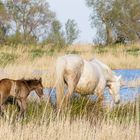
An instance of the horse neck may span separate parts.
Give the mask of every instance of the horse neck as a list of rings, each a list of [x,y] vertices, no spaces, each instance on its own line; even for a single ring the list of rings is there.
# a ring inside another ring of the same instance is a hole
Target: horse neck
[[[101,65],[100,65],[103,72],[104,76],[106,80],[111,82],[112,80],[113,82],[114,77],[114,73],[113,72],[109,67],[105,65],[105,67]]]
[[[97,59],[93,59],[92,61],[96,63],[97,65],[98,63],[98,65],[101,69],[104,75],[106,80],[109,81],[113,81],[114,77],[114,73],[113,72],[108,66]]]
[[[110,68],[106,73],[106,80],[109,82],[113,82],[116,78],[115,79],[115,74]]]

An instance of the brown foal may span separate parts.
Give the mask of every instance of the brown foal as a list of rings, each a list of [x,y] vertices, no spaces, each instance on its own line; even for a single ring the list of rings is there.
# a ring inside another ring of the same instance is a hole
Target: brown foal
[[[27,98],[30,93],[30,92],[34,90],[40,98],[45,94],[43,94],[43,90],[42,79],[41,78],[39,79],[30,79],[26,80],[24,79],[16,80],[8,79],[4,79],[0,80],[0,114],[3,115],[4,113],[4,109],[7,102],[12,101],[14,104],[15,100],[17,104],[20,112],[19,115],[24,117],[26,111],[27,103]]]

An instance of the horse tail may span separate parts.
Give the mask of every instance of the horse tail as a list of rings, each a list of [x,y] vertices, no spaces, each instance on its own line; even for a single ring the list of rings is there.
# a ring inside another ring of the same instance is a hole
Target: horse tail
[[[61,109],[62,104],[63,100],[64,88],[64,73],[65,63],[64,59],[60,58],[58,58],[56,64],[56,95],[57,105],[57,109]]]

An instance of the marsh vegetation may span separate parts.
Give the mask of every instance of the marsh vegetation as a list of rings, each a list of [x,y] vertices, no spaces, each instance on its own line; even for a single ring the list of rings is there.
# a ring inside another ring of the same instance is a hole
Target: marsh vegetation
[[[15,118],[16,114],[15,107],[7,106],[6,117],[0,119],[0,138],[4,138],[5,140],[24,139],[36,139],[34,140],[41,139],[41,140],[48,139],[53,140],[58,138],[62,140],[66,138],[69,140],[73,139],[72,140],[76,139],[80,140],[84,139],[93,140],[93,139],[98,140],[98,139],[105,140],[109,140],[116,139],[114,140],[124,139],[131,140],[138,139],[139,135],[139,130],[140,118],[138,118],[140,115],[140,100],[133,103],[122,104],[113,108],[99,106],[98,102],[94,102],[84,98],[74,98],[70,107],[67,111],[58,116],[55,111],[50,104],[48,100],[40,102],[39,104],[34,100],[28,100],[28,107],[27,111],[26,118],[22,120],[16,120]]]
[[[112,107],[109,105],[103,107],[98,104],[98,102],[92,101],[82,97],[80,98],[75,98],[72,100],[71,105],[67,112],[64,112],[61,116],[57,116],[56,111],[50,103],[49,98],[46,98],[46,100],[39,102],[36,100],[32,100],[29,97],[26,118],[22,120],[16,120],[17,108],[13,105],[8,105],[7,109],[5,112],[6,116],[4,118],[0,118],[0,139],[4,137],[5,140],[24,139],[62,139],[62,140],[66,138],[75,140],[75,139],[104,140],[109,140],[116,139],[114,140],[124,139],[133,140],[139,138],[140,112],[140,102],[137,98],[134,102],[121,103],[120,105]],[[0,50],[1,54],[8,54],[4,56],[9,58],[13,60],[7,62],[2,56],[0,66],[1,64],[0,77],[1,79],[6,77],[16,79],[22,78],[39,77],[41,76],[43,79],[43,85],[46,87],[55,87],[54,79],[55,77],[54,72],[56,57],[62,55],[71,53],[80,54],[83,58],[88,59],[96,57],[107,64],[113,69],[134,68],[140,68],[140,56],[136,55],[136,51],[139,55],[139,45],[133,44],[135,45],[127,46],[128,47],[122,45],[105,47],[96,47],[88,45],[77,45],[57,51],[52,49],[47,46],[39,47],[41,46],[21,46],[15,47],[3,46]],[[139,84],[138,80],[128,84],[131,85]]]

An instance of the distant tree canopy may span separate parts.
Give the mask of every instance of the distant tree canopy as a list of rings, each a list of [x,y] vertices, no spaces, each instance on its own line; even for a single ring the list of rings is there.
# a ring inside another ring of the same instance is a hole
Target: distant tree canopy
[[[96,27],[97,29],[97,34],[96,43],[102,43],[106,44],[115,43],[123,43],[128,41],[132,42],[133,41],[139,41],[140,39],[140,0],[86,0],[87,4],[88,7],[92,10],[91,19],[92,23],[92,27]]]
[[[49,7],[48,3],[42,0],[31,1],[31,0],[17,0],[13,1],[8,1],[6,2],[7,10],[10,16],[10,20],[12,32],[15,32],[15,35],[19,35],[22,36],[22,40],[26,43],[30,42],[31,37],[32,38],[35,38],[39,40],[43,35],[45,35],[50,28],[51,24],[55,17],[55,13],[50,10]]]
[[[52,43],[52,45],[58,47],[58,48],[70,45],[77,39],[79,34],[79,30],[76,22],[75,21],[75,20],[68,19],[65,25],[65,30],[62,29],[62,25],[61,24],[58,20],[54,20],[52,23],[51,29],[46,40],[45,41],[45,42],[50,43]]]
[[[8,15],[5,7],[3,3],[0,1],[0,43],[3,43],[5,41],[5,37],[7,33],[8,29]]]
[[[79,34],[79,30],[77,24],[74,20],[68,19],[65,25],[65,30],[66,42],[69,46],[70,45],[77,39]]]
[[[61,24],[58,20],[54,20],[52,23],[51,29],[46,40],[45,41],[45,42],[50,43],[54,46],[58,48],[66,46],[65,45],[65,41],[64,34],[62,30],[62,25]]]
[[[56,18],[55,12],[54,12],[50,10],[48,2],[47,2],[43,0],[34,0],[36,1],[30,0],[6,0],[4,1],[0,0],[0,43],[15,44],[34,44],[40,42],[42,42],[54,44],[54,46],[61,47],[67,45],[67,39],[69,38],[69,42],[68,43],[71,44],[75,41],[78,36],[78,31],[76,22],[74,20],[70,20],[70,23],[67,23],[67,31],[65,34],[65,30],[63,31],[61,24]]]

